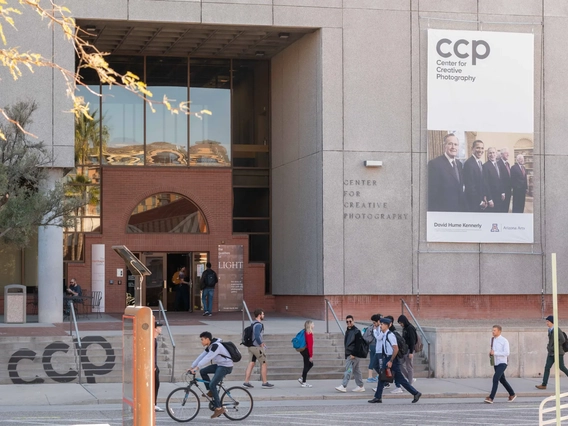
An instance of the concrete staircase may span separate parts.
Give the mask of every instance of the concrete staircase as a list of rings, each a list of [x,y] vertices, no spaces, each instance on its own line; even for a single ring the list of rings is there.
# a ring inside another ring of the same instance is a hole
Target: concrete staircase
[[[53,383],[78,382],[78,374],[79,358],[74,349],[75,342],[69,337],[10,337],[0,338],[0,384]],[[97,336],[82,336],[83,352],[81,359],[82,383],[122,383],[122,335],[102,332]],[[174,381],[181,381],[182,374],[190,367],[192,362],[203,350],[197,335],[175,335],[175,364],[173,347],[168,337],[162,335],[159,341],[158,360],[161,381],[170,381],[174,367]],[[293,349],[290,341],[295,335],[281,334],[269,335],[265,335],[268,358],[268,380],[297,380],[301,375],[303,364],[301,355]],[[344,370],[343,337],[339,332],[328,334],[315,334],[314,339],[314,366],[308,376],[310,380],[323,379],[341,379]],[[231,375],[234,380],[241,380],[244,376],[248,361],[248,352],[246,347],[240,345],[240,335],[217,335],[221,339],[234,342],[243,354],[243,359],[236,364]],[[427,361],[418,355],[415,359],[415,377],[427,377]],[[252,381],[260,381],[260,370],[258,364],[253,371]],[[363,378],[367,377],[368,359],[361,363]]]

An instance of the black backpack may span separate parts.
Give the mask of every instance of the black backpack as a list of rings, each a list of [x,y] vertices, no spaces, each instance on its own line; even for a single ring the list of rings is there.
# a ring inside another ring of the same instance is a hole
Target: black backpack
[[[403,358],[408,352],[408,346],[404,338],[397,332],[392,332],[388,331],[394,334],[396,338],[397,342],[398,350],[397,358]],[[386,341],[390,343],[388,340],[388,333]]]
[[[357,331],[356,335],[355,335],[353,355],[354,356],[358,358],[365,358],[368,356],[369,348],[369,344],[363,337],[360,331]]]
[[[220,342],[225,348],[228,352],[232,361],[234,362],[238,362],[242,359],[242,355],[234,343],[229,341],[223,341],[221,342]],[[223,357],[227,358],[229,358],[224,355],[222,355]]]
[[[254,338],[253,327],[258,322],[254,322],[243,330],[242,337],[241,345],[243,345],[247,347],[251,347],[254,346],[253,342]],[[264,327],[261,323],[262,329],[264,331]]]
[[[568,352],[568,337],[564,331],[562,331],[564,338],[565,339],[562,345],[562,350],[563,348],[564,352]]]
[[[205,280],[205,285],[207,288],[211,288],[215,287],[216,283],[216,274],[214,271],[210,270],[209,271]]]

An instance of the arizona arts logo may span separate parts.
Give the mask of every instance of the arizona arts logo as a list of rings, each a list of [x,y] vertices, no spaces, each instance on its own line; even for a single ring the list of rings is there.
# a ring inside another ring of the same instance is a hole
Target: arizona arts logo
[[[490,232],[500,232],[498,226],[498,224],[497,223],[493,223]]]

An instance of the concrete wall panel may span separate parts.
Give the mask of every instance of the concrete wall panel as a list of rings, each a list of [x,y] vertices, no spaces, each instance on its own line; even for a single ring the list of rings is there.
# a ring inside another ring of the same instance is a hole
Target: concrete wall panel
[[[343,0],[343,6],[345,10],[350,8],[357,9],[370,9],[393,10],[409,10],[410,5],[410,1],[406,0],[403,1],[399,0]]]
[[[343,198],[345,261],[346,292],[350,294],[392,294],[394,289],[402,294],[409,294],[412,290],[412,240],[410,216],[411,209],[410,198],[410,155],[405,153],[344,152],[344,194]],[[372,159],[383,160],[383,168],[366,168],[363,161]]]
[[[324,150],[341,150],[343,147],[343,30],[332,28],[326,28],[321,30],[321,46],[322,52],[321,69],[322,81],[321,86],[322,94],[321,98],[322,110],[322,142]]]
[[[207,3],[202,3],[202,23],[207,24],[227,24],[250,25],[273,25],[272,7],[265,5],[235,4]]]
[[[337,8],[342,9],[342,0],[272,0],[275,7],[276,6],[289,6],[312,7],[318,7]]]
[[[407,152],[410,146],[410,90],[411,79],[410,72],[410,21],[406,12],[363,10],[355,9],[344,11],[344,113],[345,139],[344,144],[345,150]]]
[[[479,294],[480,284],[479,254],[473,253],[457,253],[439,245],[433,245],[432,251],[436,250],[436,252],[421,252],[419,255],[419,288],[420,294]]]
[[[58,3],[69,8],[73,17],[77,18],[106,19],[128,19],[128,0],[92,0],[88,1],[80,0],[63,0]]]
[[[521,254],[517,255],[513,254],[482,254],[480,258],[481,284],[481,294],[538,294],[542,289],[542,268],[543,264],[541,255],[537,254]]]
[[[420,12],[426,11],[435,12],[457,13],[461,14],[466,13],[477,13],[477,0],[462,0],[458,1],[450,0],[418,0],[418,7]]]
[[[299,142],[298,151],[300,158],[321,151],[321,45],[320,32],[309,34],[298,41],[298,59],[299,63],[297,84],[299,100],[295,110],[298,115],[298,125],[299,129],[298,142]]]
[[[568,17],[568,3],[564,0],[544,0],[543,13],[545,17],[551,16],[555,16]]]
[[[478,13],[483,14],[515,15],[534,15],[538,16],[543,14],[543,5],[542,0],[479,0],[478,9],[479,7]]]
[[[280,6],[274,5],[274,25],[279,26],[311,27],[316,28],[334,27],[339,28],[342,26],[342,13],[341,9],[325,7],[302,7]]]
[[[128,19],[138,21],[153,21],[197,23],[201,21],[201,3],[189,0],[181,1],[132,0],[129,1]],[[205,12],[206,9],[204,4],[203,11]]]

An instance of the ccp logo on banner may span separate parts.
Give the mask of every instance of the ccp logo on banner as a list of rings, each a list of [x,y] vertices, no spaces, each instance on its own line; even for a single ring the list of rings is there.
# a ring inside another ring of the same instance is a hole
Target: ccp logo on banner
[[[470,54],[467,47],[461,50],[465,50],[463,53],[459,50],[462,45],[469,47],[470,41],[464,39],[460,39],[453,43],[451,39],[443,38],[438,41],[436,45],[436,50],[439,55],[444,58],[450,58],[452,55],[452,51],[455,56],[461,59],[469,58]],[[471,40],[471,49],[472,65],[476,65],[477,60],[486,59],[490,53],[490,46],[485,40]]]

